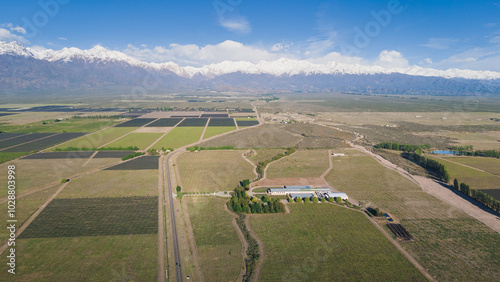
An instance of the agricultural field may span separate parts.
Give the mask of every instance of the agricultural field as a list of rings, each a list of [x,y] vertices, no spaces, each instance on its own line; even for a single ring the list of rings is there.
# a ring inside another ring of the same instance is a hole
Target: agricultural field
[[[159,157],[157,156],[141,156],[135,158],[119,164],[108,168],[105,170],[126,170],[124,171],[131,170],[157,170],[159,167]]]
[[[177,157],[177,164],[180,174],[182,186],[182,192],[211,192],[227,190],[231,190],[238,186],[240,181],[246,179],[254,179],[256,176],[253,171],[253,166],[242,158],[243,151],[220,151],[184,152]]]
[[[181,200],[186,202],[191,223],[193,230],[195,243],[199,259],[199,264],[205,281],[236,281],[243,266],[242,248],[242,244],[235,229],[231,223],[235,218],[228,212],[224,208],[226,201],[225,199],[210,197],[185,197]]]
[[[183,118],[161,118],[149,124],[145,127],[172,127],[179,123],[182,119]]]
[[[266,178],[283,178],[306,177],[320,177],[329,167],[329,155],[327,150],[297,150],[294,154],[280,159],[269,164],[266,174]]]
[[[446,160],[444,159],[432,156],[427,156],[430,158],[436,160],[445,165],[451,179],[457,178],[459,182],[463,182],[468,184],[474,189],[480,190],[499,189],[500,185],[500,176],[481,171],[475,169],[451,162],[451,159]],[[499,168],[495,167],[494,170]]]
[[[225,126],[223,127],[231,126],[235,126],[235,122],[233,118],[211,118],[208,124],[209,127],[220,126]]]
[[[247,127],[257,125],[260,123],[256,120],[237,120],[238,127]]]
[[[0,150],[4,150],[11,147],[20,145],[21,144],[35,141],[42,138],[46,138],[50,136],[56,135],[56,133],[36,133],[32,134],[29,134],[18,136],[14,138],[8,138],[1,141],[0,142]]]
[[[0,152],[0,164],[10,161],[28,154],[31,152]]]
[[[76,159],[82,158],[87,159],[91,157],[95,152],[96,151],[80,151],[70,152],[62,151],[60,152],[44,152],[33,154],[30,155],[23,158],[23,160],[34,159],[65,159],[78,158]]]
[[[493,174],[500,176],[500,159],[493,158],[479,157],[462,157],[458,156],[448,157],[441,157],[441,158],[452,162],[458,163],[476,168],[487,172]]]
[[[153,169],[147,170],[103,170],[70,181],[63,191],[58,196],[58,198],[84,198],[89,197],[93,198],[98,197],[119,197],[142,196],[158,196],[158,171]]]
[[[176,126],[181,127],[205,127],[206,123],[207,125],[208,118],[185,118],[181,123]]]
[[[283,149],[256,149],[253,151],[257,153],[247,158],[249,159],[249,160],[256,165],[258,165],[260,161],[261,162],[272,159],[275,156],[279,154],[283,154],[287,150]]]
[[[35,219],[24,231],[18,239],[39,238],[68,237],[95,236],[120,235],[143,234],[157,234],[158,230],[158,197],[109,197],[105,198],[100,198],[54,199]]]
[[[380,232],[362,213],[329,204],[289,204],[290,214],[285,215],[281,214],[255,215],[250,216],[250,225],[264,245],[265,259],[261,275],[267,280],[281,280],[288,281],[294,279],[316,281],[329,281],[333,280],[352,281],[374,280],[381,281],[427,281],[424,277]]]
[[[98,236],[55,238],[18,239],[16,246],[16,257],[22,266],[17,269],[16,279],[20,281],[75,281],[80,280],[103,281],[129,280],[142,281],[156,281],[157,267],[157,234],[152,234],[138,235]],[[13,279],[7,271],[1,271],[0,280],[7,281]],[[7,260],[6,256],[2,256],[0,263],[6,265]]]
[[[137,146],[140,150],[144,150],[152,144],[159,138],[164,134],[162,133],[131,133],[117,140],[110,144],[106,145],[108,147],[122,147]]]
[[[132,131],[136,129],[136,127],[111,127],[100,131],[96,132],[90,134],[76,139],[60,145],[54,148],[57,149],[64,149],[69,147],[80,148],[97,148],[106,144]]]
[[[175,128],[171,130],[168,134],[158,141],[153,147],[153,148],[157,149],[161,149],[162,147],[166,148],[174,148],[174,149],[188,145],[199,141],[201,134],[203,133],[204,127],[180,127],[180,125]]]
[[[236,130],[236,126],[216,126],[212,127],[210,125],[206,130],[203,139],[205,139],[221,134],[235,130]]]
[[[32,142],[21,144],[17,146],[9,148],[3,150],[3,152],[29,152],[42,150],[47,148],[76,138],[85,134],[83,133],[61,133],[49,137],[36,140]]]
[[[45,120],[45,124],[41,121],[38,122],[20,125],[2,125],[2,131],[10,133],[53,133],[51,132],[59,133],[66,132],[70,133],[75,132],[93,132],[118,123],[121,122],[119,119],[111,118],[94,119],[88,118],[77,118],[75,119],[68,119],[60,121],[55,122],[54,120],[46,121]]]
[[[157,119],[151,118],[137,118],[119,124],[114,127],[141,127],[156,120]]]
[[[491,238],[499,234],[493,235],[491,230],[476,220],[471,218],[458,209],[424,192],[415,184],[398,173],[383,166],[370,157],[358,154],[333,159],[333,170],[327,175],[326,180],[337,190],[347,193],[348,196],[357,200],[365,200],[378,207],[384,212],[390,213],[395,219],[400,220],[403,225],[415,238],[415,243],[402,245],[411,251],[414,257],[440,281],[457,280],[474,280],[489,274],[483,273],[486,268],[490,273],[497,270],[493,266],[498,264],[498,257],[492,261],[492,257],[486,254],[497,252],[498,246],[491,244]],[[471,230],[471,226],[476,229],[474,236],[482,239],[480,249],[477,242],[461,239],[456,235],[465,236]],[[453,261],[444,265],[442,258],[446,253],[453,253]],[[430,223],[439,224],[430,229]],[[462,251],[457,251],[456,245],[460,245]],[[496,279],[482,279],[494,281]],[[438,236],[440,240],[435,240]]]

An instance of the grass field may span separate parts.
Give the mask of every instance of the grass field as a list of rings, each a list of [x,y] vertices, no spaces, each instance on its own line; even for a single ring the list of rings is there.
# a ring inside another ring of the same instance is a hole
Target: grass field
[[[89,237],[55,238],[19,239],[16,245],[16,257],[18,265],[15,279],[19,281],[142,281],[156,281],[157,267],[157,235],[141,235],[97,236]],[[12,281],[12,275],[5,271],[0,272],[0,281]],[[7,257],[2,255],[1,264],[6,265]]]
[[[386,168],[368,156],[357,155],[338,158],[333,158],[333,169],[326,177],[327,181],[337,189],[358,200],[366,200],[399,219],[405,227],[415,238],[418,247],[412,248],[413,244],[405,244],[413,253],[422,265],[441,281],[458,280],[475,280],[486,275],[481,268],[483,265],[489,269],[492,264],[491,257],[485,256],[485,253],[497,252],[498,245],[493,244],[490,239],[498,234],[493,236],[490,230],[486,226],[471,218],[461,211],[424,192],[415,184],[394,171]],[[455,238],[457,234],[467,234],[472,227],[477,226],[475,236],[481,239],[481,243]],[[444,266],[442,256],[453,252],[453,261]],[[439,226],[429,230],[429,222],[438,222]],[[457,250],[458,243],[462,252]],[[439,236],[439,241],[434,241]],[[477,248],[479,243],[482,248]],[[485,279],[493,281],[496,279]],[[498,260],[494,263],[498,264]]]
[[[291,213],[286,215],[279,214],[251,216],[250,221],[251,228],[256,232],[258,237],[263,241],[266,257],[261,276],[264,280],[274,281],[281,280],[286,281],[295,280],[322,281],[362,281],[366,280],[381,281],[426,281],[422,275],[361,213],[329,204],[289,204]]]
[[[285,149],[260,149],[256,150],[253,150],[257,153],[254,155],[247,158],[254,163],[256,165],[258,165],[260,161],[261,162],[272,159],[275,156],[286,151]]]
[[[7,162],[14,159],[18,158],[25,155],[29,154],[29,152],[0,152],[0,164],[3,163]]]
[[[266,177],[271,178],[280,178],[303,177],[320,177],[329,167],[329,155],[327,150],[300,150],[289,156],[285,157],[269,164],[266,174]]]
[[[217,135],[231,131],[236,130],[236,127],[234,126],[216,126],[212,127],[208,126],[207,129],[203,138],[206,139]]]
[[[106,146],[111,147],[122,147],[137,146],[140,150],[144,150],[164,134],[162,133],[132,133],[128,135],[123,137],[108,145]]]
[[[470,166],[490,173],[493,174],[500,176],[500,159],[493,158],[477,157],[458,157],[453,156],[455,157],[442,157],[443,159]]]
[[[181,178],[182,185],[182,192],[212,192],[222,190],[231,190],[238,186],[240,181],[244,179],[252,179],[256,177],[253,171],[253,166],[243,159],[242,155],[243,151],[201,151],[192,153],[188,152],[179,155],[177,159],[177,163]]]
[[[487,173],[463,166],[459,164],[452,163],[446,160],[429,156],[432,159],[434,159],[445,165],[448,172],[449,172],[451,179],[458,178],[459,182],[463,182],[468,184],[474,189],[480,190],[495,189],[499,189],[500,185],[500,176]],[[498,168],[494,165],[492,169],[497,170]]]
[[[162,147],[167,148],[177,148],[197,142],[200,138],[201,134],[203,133],[204,127],[176,127],[170,131],[167,135],[157,142],[154,146],[155,149],[161,149]]]
[[[235,229],[230,222],[235,219],[224,208],[226,200],[213,197],[186,197],[181,200],[187,201],[188,210],[196,244],[197,251],[199,256],[199,263],[205,281],[236,281],[238,277],[243,263],[242,253],[242,245]]]
[[[116,119],[109,119],[67,119],[62,121],[54,122],[53,120],[47,121],[45,125],[41,122],[30,123],[23,125],[18,125],[2,126],[2,131],[10,133],[50,133],[73,132],[91,132],[96,131],[105,127],[111,126],[120,122],[120,120]]]
[[[58,198],[103,197],[119,197],[142,196],[157,196],[158,192],[158,170],[103,170],[77,179],[71,180],[67,186],[58,196]]]
[[[137,128],[131,127],[112,127],[82,137],[57,146],[56,148],[63,149],[68,147],[83,148],[95,148],[99,147],[116,139],[132,131]]]

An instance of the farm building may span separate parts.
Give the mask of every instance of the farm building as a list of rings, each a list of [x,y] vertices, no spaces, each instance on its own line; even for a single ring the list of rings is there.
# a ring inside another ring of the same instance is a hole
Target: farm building
[[[312,194],[317,192],[322,193],[329,193],[331,192],[330,188],[312,188],[309,186],[283,186],[286,188],[272,188],[268,189],[267,193],[270,195],[280,195],[301,194]]]
[[[332,153],[332,156],[345,156],[345,154],[343,153]]]
[[[339,197],[343,200],[348,200],[348,198],[347,194],[339,192],[329,192],[331,193],[327,193],[326,196],[328,198],[333,197],[331,198],[335,198]]]
[[[290,198],[294,199],[295,200],[297,198],[301,198],[303,199],[307,197],[310,198],[315,196],[315,194],[311,193],[291,193],[293,194],[289,194]]]

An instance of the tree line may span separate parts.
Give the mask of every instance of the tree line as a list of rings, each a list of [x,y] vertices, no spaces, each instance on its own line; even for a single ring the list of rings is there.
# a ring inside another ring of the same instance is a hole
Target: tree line
[[[213,147],[209,147],[191,146],[193,147],[188,147],[185,149],[191,152],[205,150],[230,150],[234,149],[234,146],[223,146]]]
[[[55,148],[54,151],[136,151],[140,149],[136,146],[130,146],[126,147],[106,147],[98,148],[74,147],[59,148]]]
[[[442,164],[435,160],[425,157],[414,152],[410,152],[412,153],[406,153],[401,155],[406,158],[415,162],[421,166],[432,172],[443,181],[447,183],[450,181],[450,176],[447,170],[446,171],[446,166]]]
[[[234,190],[234,193],[231,199],[228,203],[228,207],[233,211],[237,213],[253,214],[272,213],[277,213],[284,212],[285,209],[283,203],[281,203],[279,199],[263,196],[262,200],[255,198],[250,198],[243,187],[239,187]]]
[[[376,145],[374,147],[378,148],[401,151],[407,152],[411,152],[422,151],[422,149],[429,149],[432,147],[428,144],[422,145],[413,145],[403,144],[388,142],[383,142]]]
[[[125,156],[120,159],[123,161],[134,158],[140,156],[144,154],[143,152],[134,152],[136,153],[132,153]]]
[[[293,154],[296,150],[296,148],[290,147],[292,148],[287,148],[285,152],[284,153],[280,153],[270,159],[269,159],[265,161],[259,162],[256,168],[256,171],[260,179],[261,178],[262,178],[264,174],[264,170],[267,165],[271,162],[277,160],[278,160],[288,155],[289,155]]]
[[[491,157],[494,158],[500,158],[500,151],[492,150],[473,150],[473,146],[471,145],[467,145],[469,146],[457,146],[451,147],[451,151],[455,154],[466,156]]]
[[[459,181],[455,178],[453,187],[466,195],[471,197],[486,206],[494,210],[495,211],[500,213],[500,201],[499,201],[491,196],[481,191],[474,189],[472,189],[469,185],[465,183],[460,183],[459,185]]]

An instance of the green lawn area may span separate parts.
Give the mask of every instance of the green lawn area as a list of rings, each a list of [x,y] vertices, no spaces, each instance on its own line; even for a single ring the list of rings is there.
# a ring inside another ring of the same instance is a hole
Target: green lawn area
[[[31,123],[23,125],[18,125],[2,126],[2,131],[10,133],[50,133],[73,132],[91,132],[99,130],[106,127],[122,122],[117,119],[113,119],[105,118],[103,119],[68,119],[56,122],[53,120],[46,121],[46,124],[43,124],[40,120],[40,122]]]
[[[165,136],[154,145],[154,149],[161,149],[162,147],[167,148],[172,148],[174,149],[188,145],[199,141],[201,135],[205,127],[175,127]]]
[[[225,151],[215,150],[213,151],[187,152],[183,153],[177,157],[177,165],[180,173],[182,185],[182,192],[211,192],[223,190],[232,190],[238,186],[240,181],[244,179],[253,179],[256,177],[253,171],[253,166],[242,158],[242,151]]]
[[[457,178],[459,182],[463,182],[469,184],[471,188],[479,190],[486,189],[500,189],[500,176],[487,173],[480,171],[464,166],[447,161],[446,160],[429,156],[429,158],[436,160],[441,163],[445,165],[451,179]],[[494,166],[490,169],[497,170],[498,168],[494,165],[495,163],[491,162]],[[495,164],[500,164],[500,161]],[[455,161],[455,159],[452,160]]]
[[[320,177],[329,167],[329,155],[327,150],[299,150],[293,154],[282,158],[269,164],[265,177],[272,178],[307,177]]]
[[[136,129],[135,127],[111,127],[101,131],[95,132],[91,134],[87,135],[57,146],[56,148],[63,149],[68,147],[85,148],[95,148],[99,147],[116,139]]]
[[[105,147],[122,147],[137,146],[140,150],[144,150],[164,134],[162,133],[132,133],[128,135],[123,137],[108,145]]]
[[[263,242],[266,257],[261,275],[262,279],[270,281],[288,281],[292,280],[313,281],[427,281],[424,277],[380,232],[362,213],[329,204],[289,204],[290,214],[251,215],[249,224]]]
[[[214,126],[212,127],[208,126],[204,136],[203,139],[206,139],[217,135],[235,130],[236,130],[236,126]]]
[[[58,196],[58,198],[102,197],[118,197],[141,196],[158,196],[158,170],[102,170],[70,181],[68,185]]]
[[[211,197],[186,197],[181,200],[187,201],[187,205],[197,250],[199,257],[199,263],[203,276],[206,281],[236,281],[243,265],[243,259],[241,255],[242,249],[242,244],[232,223],[235,218],[224,209],[226,199]]]
[[[127,281],[155,281],[157,273],[157,249],[158,235],[131,235],[78,237],[68,238],[18,239],[16,246],[16,253],[17,271],[14,279],[12,274],[8,273],[6,266],[7,259],[4,255],[0,261],[5,267],[0,273],[0,281]]]

